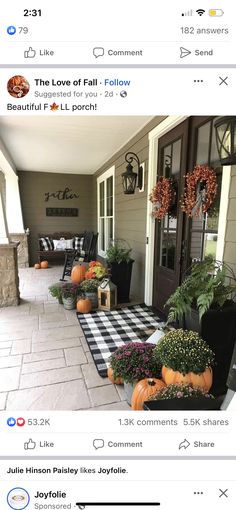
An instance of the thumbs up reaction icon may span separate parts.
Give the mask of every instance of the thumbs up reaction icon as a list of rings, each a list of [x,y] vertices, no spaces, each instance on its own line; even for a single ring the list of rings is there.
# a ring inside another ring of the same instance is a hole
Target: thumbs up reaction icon
[[[35,449],[36,445],[36,444],[30,437],[29,441],[24,443],[24,449],[27,450],[31,450]]]
[[[24,58],[34,58],[36,55],[36,51],[31,47],[29,47],[29,49],[25,51],[24,52]]]

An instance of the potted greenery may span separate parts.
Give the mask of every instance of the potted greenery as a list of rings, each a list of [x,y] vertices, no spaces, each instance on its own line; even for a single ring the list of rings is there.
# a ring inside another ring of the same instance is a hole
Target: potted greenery
[[[236,319],[235,288],[235,276],[230,266],[215,261],[209,257],[203,262],[193,264],[190,269],[190,273],[180,286],[169,299],[166,304],[170,307],[167,322],[179,321],[185,329],[198,331],[214,352],[215,353],[216,365],[214,371],[214,379],[212,391],[217,395],[221,395],[225,393],[227,389],[226,383],[235,342]]]
[[[161,338],[158,344],[156,345],[153,353],[156,358],[157,362],[161,362],[162,366],[162,378],[167,385],[172,384],[186,383],[191,384],[195,387],[200,387],[208,392],[212,385],[212,368],[215,357],[213,352],[202,338],[196,332],[179,329],[168,332],[165,336]]]
[[[145,378],[160,377],[161,367],[156,355],[154,359],[153,353],[155,346],[146,342],[128,342],[117,349],[111,356],[109,360],[113,373],[115,379],[121,378],[124,382],[124,387],[128,403],[131,404],[131,400],[134,386],[137,382]]]
[[[144,410],[154,411],[155,410],[215,410],[220,408],[220,403],[214,399],[213,395],[200,388],[195,388],[190,384],[173,384],[160,389],[156,393],[152,395],[145,401],[143,406]]]
[[[56,283],[51,285],[48,290],[52,297],[56,298],[58,300],[59,304],[62,304],[62,286],[63,286],[62,282],[58,282]]]
[[[235,276],[231,268],[227,265],[223,263],[215,261],[212,257],[207,257],[204,261],[194,263],[189,270],[189,274],[182,283],[170,297],[165,306],[169,307],[167,323],[179,321],[183,320],[186,328],[196,330],[200,332],[200,322],[205,313],[210,309],[216,310],[217,312],[226,306],[231,306],[233,302],[232,298],[235,292],[235,287],[226,282],[229,279],[236,281]]]
[[[70,310],[75,308],[78,292],[78,284],[68,282],[62,285],[62,301],[65,309]]]
[[[79,286],[79,293],[83,296],[88,299],[92,302],[92,308],[94,309],[98,307],[98,286],[99,286],[101,282],[96,278],[92,278],[88,279],[85,279]]]
[[[114,240],[106,252],[106,258],[109,269],[111,273],[111,280],[117,287],[117,294],[118,302],[129,302],[130,288],[132,272],[132,268],[134,261],[131,257],[131,248],[124,247],[122,240]]]

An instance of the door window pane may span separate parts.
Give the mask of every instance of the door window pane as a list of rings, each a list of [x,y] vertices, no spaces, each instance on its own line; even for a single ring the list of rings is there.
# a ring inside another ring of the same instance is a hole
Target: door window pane
[[[165,177],[169,178],[171,175],[171,170],[172,152],[172,147],[173,146],[169,145],[168,146],[164,148],[163,157],[163,170],[162,175]]]
[[[167,265],[167,255],[168,237],[168,233],[164,231],[161,231],[161,250],[160,261],[160,265],[166,267]]]
[[[196,160],[196,164],[206,164],[208,163],[209,155],[210,132],[211,127],[211,123],[209,120],[209,122],[200,127],[199,126],[198,133],[197,154]]]
[[[217,241],[218,237],[217,234],[206,233],[204,239],[204,258],[208,256],[210,256],[214,258],[215,260],[216,256]]]
[[[167,268],[174,270],[175,266],[175,262],[176,246],[176,232],[172,231],[169,231],[168,239],[168,243],[167,262]]]
[[[181,152],[181,140],[177,140],[173,145],[172,158],[172,164],[171,175],[174,175],[179,174],[180,170]]]
[[[219,156],[216,141],[216,131],[214,127],[214,122],[213,120],[212,135],[211,153],[210,162],[210,163],[213,167],[219,160]]]

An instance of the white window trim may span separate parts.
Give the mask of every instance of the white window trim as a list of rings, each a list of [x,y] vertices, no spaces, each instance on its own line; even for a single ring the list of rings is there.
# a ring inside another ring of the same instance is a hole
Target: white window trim
[[[99,223],[100,218],[99,214],[100,210],[100,183],[107,180],[109,177],[113,176],[113,231],[112,235],[114,240],[115,224],[115,166],[113,166],[110,168],[102,174],[97,178],[97,230],[99,235],[98,236],[98,255],[104,258],[106,253],[106,252],[100,249],[100,221]],[[105,241],[107,242],[107,238]]]
[[[226,228],[227,224],[227,218],[229,202],[229,197],[231,180],[232,166],[223,166],[222,175],[221,197],[220,200],[219,218],[218,227],[218,235],[216,251],[216,260],[223,262],[225,245]]]

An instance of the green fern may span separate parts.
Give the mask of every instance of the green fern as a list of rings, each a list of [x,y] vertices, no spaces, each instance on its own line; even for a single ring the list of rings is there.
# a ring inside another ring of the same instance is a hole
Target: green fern
[[[191,273],[176,290],[170,297],[164,306],[170,307],[168,313],[167,324],[171,322],[175,322],[182,319],[184,315],[190,314],[192,308],[196,308],[199,313],[200,320],[206,311],[212,306],[221,308],[227,300],[232,298],[235,293],[235,286],[227,285],[226,282],[228,275],[226,269],[228,269],[226,265],[216,262],[210,257],[200,263],[195,263],[191,268]],[[231,269],[231,273],[230,277],[236,281],[235,277]]]

